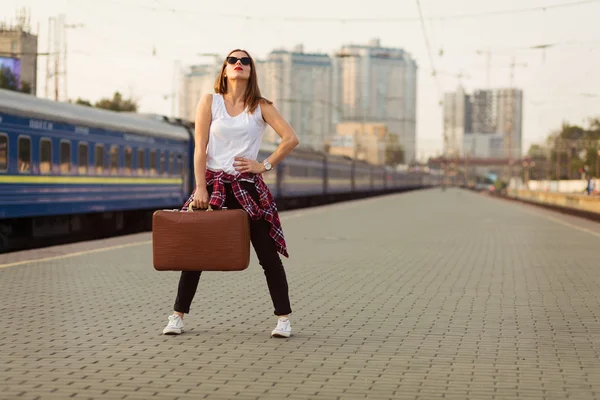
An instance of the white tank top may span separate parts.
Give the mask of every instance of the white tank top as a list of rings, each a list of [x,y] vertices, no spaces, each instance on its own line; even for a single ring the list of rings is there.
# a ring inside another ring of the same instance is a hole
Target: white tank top
[[[212,108],[212,121],[209,130],[209,140],[207,150],[207,169],[214,171],[221,171],[233,175],[239,174],[234,165],[235,157],[244,157],[253,160],[257,159],[266,125],[261,112],[260,103],[251,115],[247,106],[239,116],[232,117],[228,114],[222,95],[213,93]]]

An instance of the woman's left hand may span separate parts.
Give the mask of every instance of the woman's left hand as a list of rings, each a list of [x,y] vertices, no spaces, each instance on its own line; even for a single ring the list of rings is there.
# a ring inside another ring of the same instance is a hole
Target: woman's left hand
[[[258,174],[265,172],[264,165],[255,160],[251,160],[246,158],[240,157],[235,158],[234,166],[236,170],[242,173],[247,172],[251,173]]]

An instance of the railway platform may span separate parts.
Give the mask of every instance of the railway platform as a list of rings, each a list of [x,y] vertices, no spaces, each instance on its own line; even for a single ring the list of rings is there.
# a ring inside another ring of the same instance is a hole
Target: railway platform
[[[290,286],[293,337],[287,339],[269,338],[276,323],[264,276],[253,252],[250,267],[243,272],[203,273],[190,314],[185,317],[186,332],[179,336],[163,336],[162,330],[173,307],[179,274],[153,270],[149,233],[3,255],[0,264],[0,309],[4,318],[0,328],[0,399],[461,399],[600,399],[600,223],[458,189],[430,189],[280,213],[291,258],[283,259]]]

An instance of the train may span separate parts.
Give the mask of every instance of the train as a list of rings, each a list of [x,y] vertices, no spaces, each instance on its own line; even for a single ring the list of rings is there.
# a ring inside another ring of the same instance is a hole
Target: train
[[[76,236],[81,239],[88,237],[102,237],[123,233],[151,229],[151,216],[154,210],[180,208],[194,188],[193,158],[194,146],[194,122],[159,115],[112,111],[87,106],[48,100],[17,92],[0,89],[0,253],[61,237]],[[437,185],[439,178],[422,171],[397,171],[392,168],[303,148],[299,145],[289,156],[263,177],[273,195],[280,210],[360,197],[380,193],[415,189]],[[263,144],[257,159],[262,160],[275,150],[275,145]]]

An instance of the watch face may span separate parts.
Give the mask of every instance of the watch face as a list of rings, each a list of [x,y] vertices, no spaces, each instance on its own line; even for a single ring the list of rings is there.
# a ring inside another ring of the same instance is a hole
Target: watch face
[[[270,163],[269,162],[265,162],[264,164],[265,168],[267,171],[271,170],[272,167]]]

